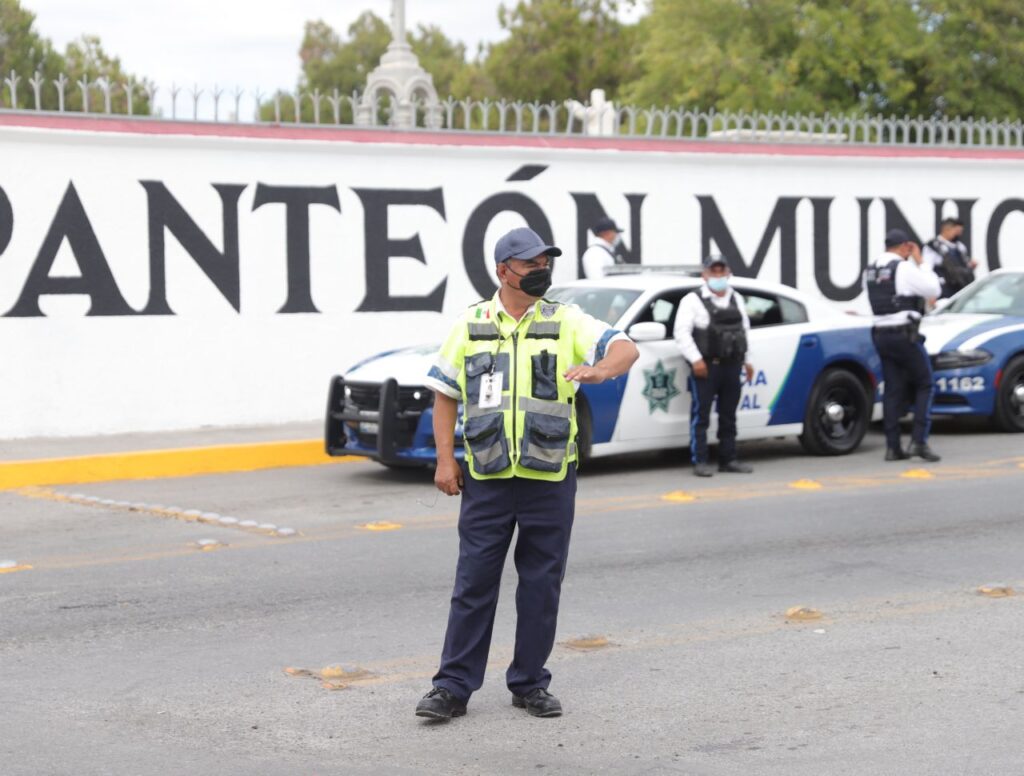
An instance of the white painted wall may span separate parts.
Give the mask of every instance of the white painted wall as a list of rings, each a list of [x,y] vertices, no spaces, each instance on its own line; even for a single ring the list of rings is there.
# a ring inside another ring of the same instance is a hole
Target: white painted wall
[[[139,180],[161,180],[216,246],[222,243],[220,201],[211,183],[245,184],[239,207],[241,311],[236,312],[171,235],[167,235],[167,286],[173,316],[87,317],[88,297],[42,297],[43,318],[0,317],[0,438],[142,431],[317,419],[322,415],[328,378],[369,354],[402,345],[438,342],[456,312],[477,299],[462,262],[462,240],[468,216],[484,199],[498,192],[522,192],[540,204],[570,259],[557,265],[556,282],[575,277],[576,211],[570,192],[594,192],[620,225],[630,222],[625,193],[643,193],[643,259],[645,263],[695,263],[701,255],[700,195],[713,195],[745,259],[750,260],[778,197],[832,197],[830,241],[833,281],[847,284],[859,275],[859,197],[892,197],[924,238],[934,234],[932,197],[973,198],[974,254],[985,263],[985,232],[993,209],[1001,202],[1024,195],[1024,158],[989,160],[841,157],[499,147],[470,147],[305,140],[175,136],[0,126],[0,184],[14,211],[12,238],[0,257],[0,314],[13,308],[69,182],[74,183],[123,297],[139,311],[149,294],[147,199]],[[391,209],[391,238],[421,237],[428,263],[402,258],[391,259],[391,293],[425,295],[447,276],[444,312],[356,313],[366,287],[363,208],[353,188],[428,189],[442,187],[447,219],[422,206]],[[251,210],[256,183],[337,187],[342,213],[317,205],[310,212],[312,295],[320,314],[278,315],[287,293],[284,205]],[[814,293],[812,210],[807,200],[797,206],[797,286]],[[1024,267],[1024,213],[1009,214],[999,234],[1003,266]],[[885,226],[881,201],[870,206],[870,253],[880,246]],[[524,223],[517,215],[496,217],[486,234],[487,255],[502,231]],[[508,183],[505,179],[524,163],[550,166],[531,182]],[[65,243],[51,275],[76,275],[76,259]],[[776,238],[759,275],[779,280],[780,256]]]

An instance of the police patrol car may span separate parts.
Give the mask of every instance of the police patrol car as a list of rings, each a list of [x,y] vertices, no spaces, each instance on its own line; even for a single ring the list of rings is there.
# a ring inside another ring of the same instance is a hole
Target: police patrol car
[[[751,325],[748,360],[755,366],[754,377],[744,384],[737,416],[738,440],[798,435],[806,451],[820,455],[843,455],[857,449],[876,410],[881,365],[871,340],[869,321],[842,313],[833,306],[785,286],[738,277],[732,283],[744,298]],[[579,436],[577,442],[582,458],[686,446],[689,442],[691,398],[687,389],[688,367],[671,335],[680,299],[702,284],[696,273],[650,267],[629,267],[600,279],[578,281],[550,289],[545,298],[571,304],[627,333],[637,344],[641,356],[626,375],[595,385],[581,385],[577,397]],[[326,447],[329,455],[363,454],[390,466],[426,465],[435,462],[431,408],[433,395],[422,383],[436,354],[437,345],[392,351],[365,360],[330,382],[326,423]],[[716,418],[709,429],[709,440],[715,440]],[[461,440],[461,425],[455,429],[457,446]]]
[[[950,299],[941,301],[939,310],[923,319],[920,332],[926,336],[925,346],[931,357],[934,372],[935,390],[932,414],[989,416],[997,427],[1006,431],[1024,432],[1024,272],[1017,270],[996,270],[961,291]]]

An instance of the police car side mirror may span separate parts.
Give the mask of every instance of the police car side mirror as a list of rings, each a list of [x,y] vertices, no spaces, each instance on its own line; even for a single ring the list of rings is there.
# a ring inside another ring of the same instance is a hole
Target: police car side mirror
[[[632,325],[627,332],[628,336],[635,342],[659,341],[667,338],[667,330],[665,324],[653,322],[643,322]]]

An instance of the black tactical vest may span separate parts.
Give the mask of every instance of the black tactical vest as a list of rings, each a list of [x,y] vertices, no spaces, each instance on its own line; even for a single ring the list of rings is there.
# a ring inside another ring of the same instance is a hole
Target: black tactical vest
[[[942,259],[941,263],[935,268],[935,272],[943,281],[943,296],[950,296],[970,284],[974,279],[974,272],[968,265],[967,260],[957,245],[948,245],[937,237],[928,244]]]
[[[717,308],[711,300],[702,296],[699,291],[695,292],[709,314],[710,319],[708,328],[695,328],[693,332],[694,340],[704,360],[716,360],[722,362],[742,362],[745,358],[747,350],[747,339],[742,316],[735,292],[731,297],[729,305],[724,308]]]
[[[870,265],[865,270],[865,281],[868,298],[872,311],[876,315],[887,315],[902,311],[912,311],[923,314],[925,310],[925,299],[918,296],[897,296],[895,279],[897,269],[903,260],[895,259],[884,266]]]

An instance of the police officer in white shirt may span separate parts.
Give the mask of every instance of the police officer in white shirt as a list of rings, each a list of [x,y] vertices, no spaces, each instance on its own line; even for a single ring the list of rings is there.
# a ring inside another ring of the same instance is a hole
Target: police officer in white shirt
[[[742,296],[730,287],[731,270],[726,259],[720,255],[711,255],[705,259],[703,273],[704,285],[683,297],[676,315],[674,338],[691,368],[689,386],[692,396],[690,432],[691,457],[695,476],[710,477],[714,473],[709,464],[707,433],[711,412],[717,397],[719,446],[718,453],[719,472],[750,473],[753,468],[737,460],[736,443],[736,414],[740,398],[744,373],[748,382],[753,376],[753,367],[746,362],[747,340],[750,324]]]
[[[923,258],[919,246],[902,229],[892,229],[885,236],[886,252],[864,270],[864,287],[875,318],[872,336],[881,360],[884,380],[883,413],[887,447],[885,461],[905,460],[914,455],[932,463],[941,459],[928,445],[931,401],[934,391],[930,358],[923,346],[924,339],[919,333],[919,323],[928,306],[939,296],[941,290],[938,278]],[[914,412],[912,442],[908,450],[904,450],[901,443],[899,421],[911,401]]]
[[[929,265],[938,277],[942,288],[940,297],[950,297],[974,281],[974,271],[979,263],[970,257],[966,245],[960,241],[964,228],[962,220],[955,218],[945,218],[940,224],[938,235],[923,247],[923,256],[925,263]]]
[[[606,268],[623,262],[617,251],[620,244],[622,231],[611,218],[602,218],[590,228],[596,237],[596,241],[590,245],[584,253],[582,259],[584,277],[588,279],[602,278]]]

